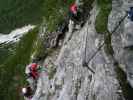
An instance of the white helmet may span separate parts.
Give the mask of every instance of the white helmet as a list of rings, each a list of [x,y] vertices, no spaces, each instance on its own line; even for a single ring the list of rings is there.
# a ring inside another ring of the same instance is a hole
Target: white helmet
[[[22,92],[23,94],[27,93],[27,88],[22,88]]]

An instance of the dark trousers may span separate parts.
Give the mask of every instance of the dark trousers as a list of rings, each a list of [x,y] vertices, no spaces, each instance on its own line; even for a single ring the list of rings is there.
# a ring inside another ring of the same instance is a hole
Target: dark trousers
[[[69,20],[70,18],[73,22],[74,21],[75,24],[78,24],[81,20],[80,21],[81,17],[80,18],[81,14],[78,12],[75,14],[70,11],[69,14]]]

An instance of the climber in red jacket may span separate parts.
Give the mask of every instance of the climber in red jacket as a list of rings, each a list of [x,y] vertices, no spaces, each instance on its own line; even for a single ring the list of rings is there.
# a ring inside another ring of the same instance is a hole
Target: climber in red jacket
[[[70,7],[70,11],[74,14],[78,13],[77,12],[77,7],[76,3],[72,4]]]
[[[34,80],[38,79],[39,75],[39,72],[38,71],[40,67],[37,63],[33,63],[29,64],[26,68],[25,72],[27,76],[28,77],[32,77]]]
[[[70,6],[69,11],[70,19],[74,21],[74,23],[77,19],[78,21],[78,15],[77,17],[78,11],[78,5],[77,7],[76,3],[74,3]]]
[[[27,76],[27,78],[31,77],[35,80],[37,80],[38,79],[39,75],[42,71],[46,73],[47,73],[47,68],[48,70],[47,65],[41,66],[36,63],[32,63],[30,64],[26,67],[26,68],[25,72]]]
[[[32,63],[30,68],[31,74],[34,79],[37,79],[39,76],[38,69],[39,65],[35,63]]]

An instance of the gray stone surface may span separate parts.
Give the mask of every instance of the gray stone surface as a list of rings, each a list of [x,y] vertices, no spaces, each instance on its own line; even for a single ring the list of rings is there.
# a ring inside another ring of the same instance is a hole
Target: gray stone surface
[[[37,95],[35,94],[34,98],[36,98],[37,97],[41,99],[35,99],[36,100],[126,100],[123,95],[121,87],[117,77],[116,66],[114,66],[115,61],[114,59],[115,58],[119,63],[119,65],[122,65],[122,69],[127,73],[127,79],[132,86],[133,82],[133,69],[132,65],[133,54],[132,50],[124,49],[124,45],[132,44],[132,39],[127,39],[127,35],[130,34],[132,35],[132,29],[127,30],[127,26],[125,26],[128,22],[126,18],[124,21],[117,30],[112,36],[112,46],[114,50],[114,54],[114,58],[112,56],[108,55],[105,53],[103,47],[92,59],[92,57],[97,50],[99,46],[103,43],[103,36],[96,33],[95,27],[94,25],[96,16],[99,10],[95,5],[90,13],[91,15],[90,17],[82,29],[72,33],[71,39],[66,43],[68,44],[63,45],[61,49],[54,54],[49,56],[45,61],[44,64],[47,64],[49,61],[49,59],[53,62],[56,67],[56,72],[53,78],[50,81],[45,75],[41,75],[40,80],[37,80],[43,83],[38,86],[37,91],[41,91],[43,92],[38,92],[39,94]],[[125,16],[125,11],[123,9],[128,8],[126,4],[127,0],[112,0],[112,11],[110,14],[109,19],[108,26],[110,33],[116,27],[121,19]],[[87,67],[83,67],[82,63],[87,61],[88,66],[94,70],[95,74],[90,71]],[[133,25],[129,25],[130,28]],[[66,35],[66,39],[67,41],[67,37]]]
[[[132,50],[129,49],[133,46],[133,22],[132,22],[126,17],[120,26],[117,30],[112,36],[112,45],[115,53],[114,55],[117,60],[122,67],[122,68],[125,72],[127,75],[127,79],[131,86],[133,87],[133,82],[132,82],[133,80],[132,75],[133,75],[132,56]],[[113,29],[118,23],[125,15],[127,10],[128,10],[130,6],[133,6],[133,1],[131,0],[113,0],[113,5],[114,5],[111,13],[109,17],[109,20],[108,27],[110,31],[113,30]],[[121,1],[122,3],[119,2]]]

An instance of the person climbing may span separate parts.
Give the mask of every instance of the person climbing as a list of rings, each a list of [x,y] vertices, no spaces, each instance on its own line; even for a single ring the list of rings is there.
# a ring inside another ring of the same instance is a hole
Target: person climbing
[[[132,22],[133,20],[133,7],[130,7],[129,11],[128,12],[128,17]]]
[[[28,65],[27,64],[25,71],[26,76],[26,80],[27,80],[30,86],[34,91],[36,88],[37,81],[39,77],[39,72],[40,66],[36,63],[32,63]]]
[[[22,90],[22,95],[23,95],[25,100],[31,100],[34,93],[30,86],[26,86],[28,87],[23,87]]]
[[[25,72],[26,76],[26,80],[29,84],[29,85],[34,92],[36,90],[39,77],[39,76],[42,71],[46,73],[47,76],[48,74],[47,75],[48,71],[47,73],[48,69],[48,65],[41,66],[38,64],[33,62],[33,63],[30,64],[26,66]]]
[[[77,7],[76,3],[74,3],[70,6],[69,10],[69,14],[70,20],[74,21],[75,22],[79,21],[78,20],[78,5]]]
[[[47,66],[45,65],[44,67],[39,65],[39,64],[36,63],[33,63],[29,64],[27,67],[26,65],[25,73],[28,79],[29,78],[31,77],[35,80],[37,80],[39,76],[39,74],[42,70],[43,71],[47,72]]]
[[[26,68],[26,71],[25,72],[28,77],[32,77],[35,81],[39,76],[39,75],[38,71],[40,67],[37,63],[33,63],[29,64]]]
[[[70,20],[74,21],[75,24],[82,24],[83,23],[84,13],[85,13],[83,7],[83,5],[84,7],[83,2],[79,1],[81,2],[76,2],[71,4],[69,8],[69,16]]]
[[[72,3],[74,4],[70,5],[69,12],[69,18],[68,29],[68,33],[65,40],[64,41],[63,45],[64,43],[64,45],[67,44],[67,43],[71,38],[73,31],[75,28],[76,23],[77,24],[79,19],[78,18],[78,7],[76,3]]]

